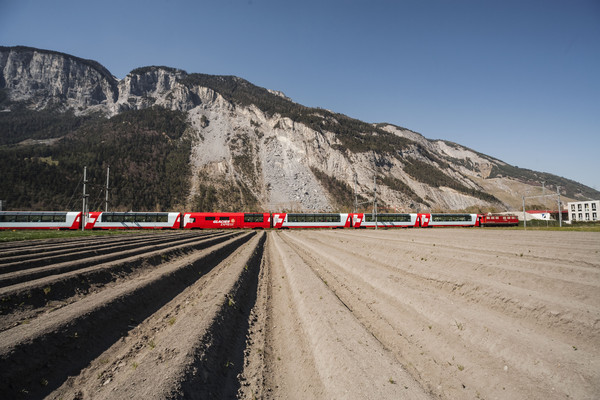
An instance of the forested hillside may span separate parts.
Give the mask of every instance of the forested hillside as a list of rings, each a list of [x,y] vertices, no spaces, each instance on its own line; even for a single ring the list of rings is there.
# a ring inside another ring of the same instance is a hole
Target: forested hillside
[[[110,191],[110,205],[113,210],[174,210],[184,204],[189,177],[189,159],[190,145],[184,134],[187,126],[184,113],[156,108],[143,110],[124,112],[110,119],[99,117],[77,117],[70,113],[62,114],[48,110],[40,111],[23,110],[0,113],[0,169],[2,176],[0,183],[0,191],[7,206],[18,204],[20,209],[52,210],[78,209],[81,205],[83,166],[87,166],[88,186],[91,210],[104,208],[104,188],[107,166],[111,168]]]

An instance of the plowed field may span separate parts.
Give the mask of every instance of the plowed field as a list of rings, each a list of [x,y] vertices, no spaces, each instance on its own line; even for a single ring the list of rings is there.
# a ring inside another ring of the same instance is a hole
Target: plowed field
[[[600,398],[600,239],[597,233],[462,229],[344,230],[246,232],[188,231],[62,240],[35,241],[0,245],[0,398],[100,399],[135,398],[394,399],[402,398],[585,399]]]

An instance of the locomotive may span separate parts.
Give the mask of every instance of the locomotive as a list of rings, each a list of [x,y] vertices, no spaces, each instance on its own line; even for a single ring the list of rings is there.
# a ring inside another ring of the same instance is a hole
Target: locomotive
[[[226,212],[217,213],[203,212],[90,212],[84,217],[82,212],[44,212],[6,211],[0,213],[0,229],[67,229],[74,230],[83,228],[87,230],[100,229],[265,229],[340,228],[388,228],[469,227],[504,226],[518,226],[518,218],[514,215],[469,214],[419,213],[394,214],[390,213],[373,214],[369,213],[260,213]]]

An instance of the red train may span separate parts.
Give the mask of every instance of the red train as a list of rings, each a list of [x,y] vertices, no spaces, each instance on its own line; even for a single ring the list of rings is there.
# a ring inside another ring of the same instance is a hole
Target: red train
[[[191,212],[183,214],[183,229],[225,229],[229,228],[238,229],[263,229],[271,227],[271,213],[244,213],[240,212],[232,213],[214,213]]]
[[[386,213],[374,215],[370,213],[248,213],[236,212],[216,213],[194,212],[89,212],[83,223],[85,229],[249,229],[344,228],[374,228],[375,226],[384,228],[403,227],[439,227],[508,226],[518,226],[518,218],[513,215],[468,214],[417,213],[395,214]],[[12,212],[0,212],[0,229],[81,229],[82,212]]]

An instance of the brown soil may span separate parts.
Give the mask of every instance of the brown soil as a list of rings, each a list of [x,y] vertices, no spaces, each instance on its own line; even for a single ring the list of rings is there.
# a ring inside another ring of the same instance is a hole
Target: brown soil
[[[0,393],[8,398],[50,398],[54,399],[105,398],[373,398],[511,399],[516,398],[575,399],[600,399],[600,235],[592,233],[470,229],[438,229],[236,232],[182,232],[124,237],[21,244],[0,247]]]

